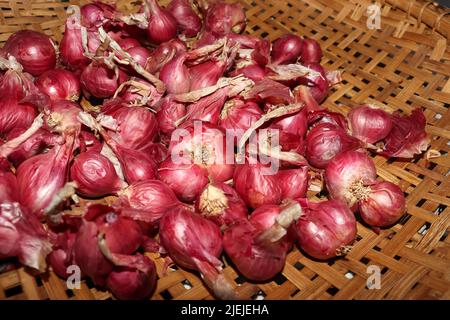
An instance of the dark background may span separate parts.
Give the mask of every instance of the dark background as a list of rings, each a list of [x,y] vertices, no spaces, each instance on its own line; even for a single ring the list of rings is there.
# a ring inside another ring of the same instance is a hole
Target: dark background
[[[442,6],[447,6],[445,7],[450,8],[450,0],[437,0],[436,2],[440,3]]]

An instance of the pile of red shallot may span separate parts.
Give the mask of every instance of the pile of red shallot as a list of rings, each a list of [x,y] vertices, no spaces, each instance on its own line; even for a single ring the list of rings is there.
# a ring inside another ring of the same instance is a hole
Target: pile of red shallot
[[[58,43],[43,33],[27,30],[12,34],[0,50],[0,258],[5,264],[14,261],[43,272],[49,269],[66,279],[75,267],[101,289],[108,289],[117,299],[142,299],[151,297],[158,280],[155,264],[148,252],[158,253],[167,262],[163,275],[172,264],[198,272],[213,295],[221,299],[239,299],[234,286],[223,274],[224,264],[230,264],[251,282],[268,282],[283,269],[287,254],[296,246],[306,255],[315,260],[331,259],[349,253],[356,236],[357,220],[377,232],[396,223],[406,212],[405,196],[399,186],[378,177],[371,154],[410,160],[428,149],[430,140],[425,132],[426,121],[422,110],[390,113],[374,105],[363,105],[352,109],[348,115],[330,111],[322,104],[331,89],[342,80],[341,71],[325,69],[321,64],[323,53],[317,41],[288,33],[273,41],[245,34],[246,18],[242,5],[216,1],[173,0],[164,8],[154,0],[146,0],[135,14],[123,14],[110,4],[95,2],[79,7],[72,5],[62,40]],[[329,199],[310,198],[318,192]]]

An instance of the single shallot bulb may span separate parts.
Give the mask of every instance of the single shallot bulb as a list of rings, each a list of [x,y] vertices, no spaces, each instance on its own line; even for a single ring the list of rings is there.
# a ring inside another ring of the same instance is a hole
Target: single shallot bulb
[[[30,104],[26,103],[18,103],[16,99],[6,97],[0,100],[0,135],[8,135],[13,129],[18,128],[28,128],[33,122],[37,114],[36,108]]]
[[[75,158],[70,170],[70,174],[71,180],[75,182],[77,186],[77,193],[86,197],[99,197],[114,194],[127,185],[119,179],[115,170],[114,166],[109,159],[99,153],[94,151],[84,152]]]
[[[79,79],[71,72],[63,69],[54,69],[45,72],[36,79],[35,83],[38,89],[49,96],[51,100],[70,100],[75,102],[79,99],[81,92]]]
[[[149,109],[142,107],[135,107],[129,106],[119,99],[115,99],[109,101],[104,104],[102,109],[103,113],[114,118],[117,122],[119,127],[117,131],[112,130],[108,131],[110,137],[123,146],[133,149],[139,149],[147,145],[150,141],[154,141],[158,132],[158,124],[155,116]]]
[[[304,39],[303,42],[302,50],[300,58],[300,61],[305,64],[314,63],[320,63],[322,56],[323,56],[321,48],[319,44],[316,40],[312,39]]]
[[[73,150],[74,146],[73,137],[68,137],[68,141],[63,145],[57,145],[51,149],[48,153],[42,154],[29,158],[20,165],[16,172],[18,185],[18,191],[20,203],[38,217],[42,219],[45,210],[50,203],[57,192],[63,187],[67,180],[69,165],[73,155]]]
[[[117,156],[120,162],[126,181],[131,184],[132,183],[156,178],[157,165],[155,161],[151,156],[144,152],[139,150],[136,150],[122,146],[111,139],[107,141],[108,144],[112,149]]]
[[[246,220],[248,215],[248,210],[245,203],[242,199],[232,187],[224,183],[217,184],[209,184],[201,193],[196,202],[196,209],[201,215],[213,221],[223,229],[239,221]]]
[[[173,39],[166,42],[161,43],[156,49],[152,51],[145,68],[147,71],[153,74],[159,72],[162,67],[167,63],[173,59],[178,54],[186,52],[187,49],[185,43],[178,39]]]
[[[118,299],[125,300],[141,300],[150,297],[156,287],[157,279],[156,267],[153,261],[146,256],[139,253],[132,256],[128,256],[116,254],[111,254],[112,258],[116,265],[113,270],[108,276],[106,283],[107,287]]]
[[[331,160],[326,167],[325,174],[326,185],[332,199],[339,200],[345,203],[351,208],[353,209],[355,204],[365,196],[365,187],[376,182],[376,168],[371,158],[366,154],[362,152],[352,151],[348,151],[338,155]]]
[[[20,30],[9,37],[2,50],[8,55],[13,55],[23,67],[25,71],[35,76],[39,76],[46,71],[54,68],[56,64],[56,55],[55,46],[50,37],[40,32],[29,30]]]
[[[219,125],[228,132],[233,133],[238,139],[250,128],[263,116],[263,112],[257,104],[251,101],[245,102],[240,99],[236,98],[226,102],[223,108],[220,116]]]
[[[355,150],[362,146],[359,140],[347,134],[344,130],[339,127],[329,123],[323,123],[318,125],[317,125],[309,131],[306,138],[307,146],[306,154],[309,163],[317,168],[324,169],[331,160],[337,155],[349,150]]]
[[[279,204],[282,199],[282,191],[278,183],[278,179],[272,169],[259,163],[255,164],[251,164],[245,163],[245,164],[237,166],[234,175],[234,185],[236,190],[246,203],[250,207],[254,209],[266,204]]]
[[[133,38],[127,37],[129,38],[124,38],[119,40],[118,43],[123,50],[127,51],[132,48],[137,47],[141,47],[141,45],[139,41]]]
[[[288,64],[295,63],[302,54],[303,44],[303,40],[298,36],[291,34],[286,34],[273,42],[271,56],[271,64],[275,65],[282,64]]]
[[[190,202],[195,200],[209,181],[207,169],[194,164],[182,164],[174,162],[170,157],[162,162],[158,170],[159,178],[169,186],[182,201]]]
[[[216,84],[220,77],[222,77],[225,71],[225,66],[223,62],[214,60],[209,60],[207,61],[189,68],[189,72],[191,81],[190,86],[190,91],[193,91],[212,86]]]
[[[371,105],[363,105],[351,110],[348,115],[349,122],[353,136],[367,143],[373,144],[385,138],[391,130],[393,125],[391,117],[388,113],[383,110]]]
[[[212,5],[207,11],[204,23],[206,31],[210,31],[218,36],[224,36],[231,32],[237,33],[241,33],[245,29],[246,25],[246,20],[245,13],[241,4],[238,3],[230,4],[221,1]]]
[[[225,231],[224,236],[223,243],[225,251],[239,271],[247,278],[254,281],[266,281],[272,278],[284,269],[287,252],[292,248],[292,242],[287,230],[301,216],[301,209],[300,205],[293,203],[285,206],[269,205],[264,205],[255,210],[251,215],[249,221],[242,221],[232,226]]]
[[[119,85],[119,74],[114,70],[110,69],[105,65],[101,63],[94,61],[85,68],[80,77],[80,81],[83,92],[87,97],[93,96],[97,98],[108,98],[113,96]]]
[[[301,217],[295,225],[295,230],[300,247],[309,255],[314,258],[321,260],[325,260],[348,253],[356,236],[356,220],[351,210],[343,203],[336,200],[332,200],[315,203],[304,199],[299,199],[298,202],[302,205],[303,213]]]
[[[60,44],[60,55],[62,63],[71,70],[77,70],[81,71],[90,63],[90,59],[84,55],[84,51],[82,43],[82,35],[81,31],[82,27],[81,25],[79,16],[73,15],[68,17],[65,24],[65,29],[63,37]]]
[[[130,186],[119,193],[121,203],[123,204],[122,214],[134,220],[146,223],[152,225],[157,225],[164,214],[173,208],[186,206],[181,202],[179,201],[174,193],[164,182],[157,180],[146,180],[131,184]],[[133,210],[128,210],[127,208],[135,209]]]
[[[156,116],[157,121],[160,129],[163,134],[171,136],[170,135],[177,127],[176,125],[177,121],[184,117],[186,114],[186,107],[185,105],[174,100],[170,96],[166,96],[161,103],[160,108]]]
[[[149,12],[147,33],[150,40],[151,41],[158,44],[168,41],[175,37],[177,33],[177,24],[176,20],[169,11],[160,7],[156,0],[146,0],[146,4],[148,7]]]
[[[141,67],[145,67],[146,64],[151,54],[150,50],[144,47],[140,46],[136,46],[126,50],[130,55],[134,61],[138,63]]]
[[[232,288],[222,273],[222,263],[219,257],[222,251],[222,237],[220,229],[215,223],[196,214],[183,209],[173,209],[163,216],[160,225],[160,234],[161,244],[175,263],[183,268],[199,271],[206,284],[219,299],[235,299],[236,296]]]
[[[406,203],[404,195],[401,189],[396,185],[390,182],[376,182],[366,188],[366,192],[362,199],[359,202],[359,212],[364,221],[368,224],[375,227],[386,227],[392,225],[399,220],[406,210]]]
[[[305,197],[308,187],[309,176],[308,175],[308,166],[304,166],[299,168],[282,169],[278,171],[277,176],[277,180],[279,185],[281,189],[283,199],[293,199],[298,198]]]
[[[171,13],[177,22],[178,26],[182,33],[188,37],[195,37],[201,29],[202,25],[201,19],[199,17],[193,9],[189,0],[172,0],[168,6],[167,5],[167,10]]]
[[[283,133],[288,133],[294,135],[298,137],[304,138],[306,134],[308,129],[307,116],[306,108],[302,108],[298,113],[286,115],[275,119],[272,123],[272,127],[275,127],[281,129]]]
[[[169,147],[169,151],[172,157],[179,162],[191,165],[195,165],[206,169],[208,173],[210,180],[214,182],[223,182],[232,178],[234,170],[234,153],[227,154],[226,138],[225,134],[220,128],[205,122],[194,121],[194,125],[189,126],[185,128],[181,137],[177,135],[173,135]]]
[[[167,92],[173,94],[185,93],[189,91],[190,85],[190,78],[189,69],[185,66],[184,62],[186,58],[186,55],[178,55],[166,64],[160,71],[159,78],[163,81],[166,86]]]

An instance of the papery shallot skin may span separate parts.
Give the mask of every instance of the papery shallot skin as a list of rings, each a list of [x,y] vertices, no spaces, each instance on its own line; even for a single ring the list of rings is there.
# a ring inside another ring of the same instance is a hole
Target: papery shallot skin
[[[352,211],[342,202],[335,200],[331,200],[315,203],[309,201],[305,199],[300,199],[299,202],[301,203],[304,214],[297,222],[294,227],[300,247],[310,256],[320,260],[325,260],[348,253],[350,247],[356,236],[356,220]]]
[[[111,194],[115,194],[123,188],[125,184],[121,181],[116,172],[114,166],[108,158],[95,151],[91,151],[87,152],[84,152],[76,157],[71,167],[70,172],[71,180],[77,184],[77,193],[83,196],[90,197],[99,197]]]
[[[56,64],[56,51],[53,42],[50,37],[42,33],[31,30],[20,30],[11,35],[6,42],[3,48],[4,52],[15,57],[19,63],[23,66],[24,70],[34,76],[38,76],[46,71],[54,68]]]
[[[393,126],[393,123],[390,114],[389,114],[383,110],[370,105],[364,105],[353,109],[349,112],[348,117],[351,127],[352,135],[362,141],[373,144],[385,138],[390,132]]]
[[[246,204],[232,187],[224,183],[218,183],[216,184],[209,184],[202,192],[195,203],[196,209],[202,216],[209,219],[214,222],[223,229],[240,221],[248,219],[248,210]]]
[[[345,203],[351,207],[359,200],[353,189],[358,189],[358,187],[367,186],[375,183],[377,174],[375,164],[369,156],[363,152],[353,151],[347,151],[335,157],[330,161],[325,170],[325,179],[327,188],[332,199],[339,200]]]
[[[365,222],[371,226],[378,227],[386,227],[392,225],[397,222],[406,211],[406,202],[405,197],[401,189],[396,185],[390,182],[377,182],[368,187],[368,195],[358,202],[359,210],[361,216]]]
[[[21,163],[30,158],[45,151],[46,148],[50,148],[54,146],[63,142],[63,140],[61,136],[52,133],[47,130],[41,128],[34,134],[11,153],[9,154],[8,159],[17,169]],[[17,127],[8,133],[6,140],[9,140],[17,137],[24,132],[28,128],[21,128]]]
[[[36,217],[18,203],[14,202],[5,201],[0,204],[0,259],[15,257],[24,265],[43,272],[46,268],[46,264],[45,259],[47,255],[51,250],[51,246],[48,233]]]
[[[388,157],[409,158],[413,158],[415,155],[420,154],[427,149],[430,142],[430,139],[425,131],[426,119],[421,109],[414,109],[411,114],[407,116],[400,113],[399,111],[392,114],[392,120],[393,126],[387,137],[383,141],[382,151],[378,153],[384,156]]]

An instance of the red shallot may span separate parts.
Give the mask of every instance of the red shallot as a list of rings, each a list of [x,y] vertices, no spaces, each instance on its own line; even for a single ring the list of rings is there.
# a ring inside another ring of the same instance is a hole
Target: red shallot
[[[195,204],[198,212],[203,216],[213,221],[223,229],[235,223],[243,220],[247,220],[248,214],[248,210],[245,203],[242,199],[232,187],[224,183],[218,183],[216,184],[210,184],[202,191]]]
[[[371,158],[366,154],[362,152],[352,151],[348,151],[338,155],[331,160],[326,167],[325,174],[326,185],[332,199],[338,200],[344,202],[351,208],[364,196],[365,187],[374,183],[377,175],[375,165]]]
[[[359,202],[359,212],[364,221],[371,226],[378,227],[386,227],[391,225],[398,221],[405,212],[406,210],[406,203],[404,195],[401,189],[396,185],[390,182],[376,182],[366,188],[365,194]]]
[[[86,197],[99,197],[116,193],[122,189],[126,184],[118,177],[113,164],[106,157],[95,151],[90,151],[82,153],[75,158],[70,170],[70,179],[75,182],[77,186],[77,193]]]
[[[356,236],[356,220],[351,210],[342,202],[335,200],[324,201],[316,203],[303,199],[298,199],[299,203],[302,205],[303,213],[295,225],[295,229],[300,247],[309,255],[314,258],[321,260],[325,260],[348,253]]]
[[[36,79],[35,83],[38,89],[49,96],[51,100],[65,100],[78,101],[81,92],[80,87],[80,83],[78,79],[74,74],[69,71],[62,69],[54,69],[45,72]]]
[[[243,221],[227,229],[224,234],[223,245],[227,254],[231,259],[238,270],[247,278],[254,281],[266,281],[272,278],[284,268],[286,256],[292,245],[292,241],[287,230],[301,215],[301,208],[298,204],[290,203],[285,206],[269,205],[264,205],[255,210],[250,217],[249,221]]]
[[[393,126],[393,123],[390,114],[372,105],[364,105],[353,109],[349,112],[348,117],[351,130],[353,136],[367,143],[373,144],[385,138],[390,132]]]
[[[168,6],[167,5],[167,10],[170,12],[177,22],[178,26],[182,33],[188,37],[195,37],[201,29],[202,23],[199,17],[193,9],[189,1],[190,0],[172,0]]]
[[[8,55],[13,55],[23,67],[25,71],[35,76],[39,76],[46,71],[54,68],[56,64],[56,55],[55,46],[50,37],[40,32],[29,30],[20,30],[10,36],[3,47],[3,51]]]
[[[332,159],[337,155],[349,150],[355,150],[362,146],[359,140],[347,134],[342,128],[330,123],[322,123],[317,125],[309,131],[306,138],[307,146],[306,153],[308,161],[310,164],[317,168],[324,169],[330,161]]]
[[[222,273],[222,263],[219,257],[222,251],[222,237],[220,229],[215,223],[196,214],[183,209],[172,209],[163,216],[160,225],[160,235],[161,243],[173,261],[183,268],[197,270],[201,273],[203,279],[208,286],[219,299],[235,299],[236,295],[228,282]]]
[[[291,34],[286,34],[273,42],[271,56],[271,64],[275,65],[280,64],[286,64],[295,63],[302,53],[303,47],[303,40],[298,36]]]

